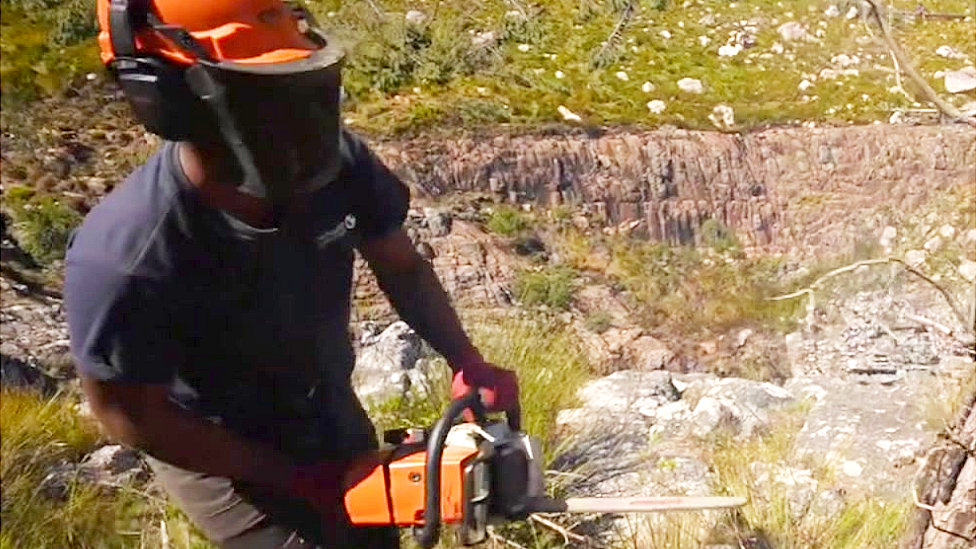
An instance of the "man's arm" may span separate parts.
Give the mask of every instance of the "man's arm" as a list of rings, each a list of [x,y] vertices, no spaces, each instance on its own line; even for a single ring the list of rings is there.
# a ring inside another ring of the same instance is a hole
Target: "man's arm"
[[[465,332],[448,296],[429,262],[420,255],[403,229],[398,229],[386,236],[368,239],[361,245],[360,250],[377,278],[380,286],[399,315],[425,340],[452,365],[459,365],[480,356]]]
[[[94,413],[110,438],[141,450],[158,459],[185,469],[215,476],[227,477],[269,487],[284,494],[291,489],[289,483],[296,475],[295,465],[287,458],[273,450],[247,440],[217,425],[212,424],[181,409],[169,400],[169,386],[162,384],[105,382],[81,375],[82,386]]]

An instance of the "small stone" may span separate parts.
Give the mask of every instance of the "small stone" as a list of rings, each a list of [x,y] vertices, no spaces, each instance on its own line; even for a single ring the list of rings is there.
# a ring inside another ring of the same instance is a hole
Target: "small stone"
[[[950,46],[946,45],[942,45],[936,49],[936,55],[946,58],[951,59],[959,58],[964,56]]]
[[[475,34],[471,39],[472,45],[479,47],[492,47],[497,41],[497,37],[493,31],[485,31]]]
[[[422,25],[427,20],[427,16],[423,12],[416,10],[409,10],[405,15],[405,20],[408,24],[416,26]]]
[[[926,258],[926,253],[921,250],[910,250],[905,253],[905,260],[908,265],[913,267],[917,267],[921,265],[925,262]]]
[[[581,122],[582,118],[578,115],[569,110],[567,107],[560,105],[557,110],[564,120],[576,122]]]
[[[698,94],[703,93],[703,86],[700,80],[691,78],[681,78],[677,83],[678,87],[684,92]]]
[[[860,476],[863,470],[863,468],[858,462],[848,460],[843,463],[841,467],[841,471],[847,476]]]
[[[859,14],[859,9],[855,6],[851,6],[845,16],[848,20],[856,18]]]
[[[808,40],[810,37],[805,27],[801,24],[797,22],[788,22],[781,25],[777,28],[777,31],[784,40],[791,41],[797,41]]]
[[[805,91],[814,85],[811,81],[804,79],[798,86],[799,90],[804,91]]]
[[[838,78],[839,73],[833,69],[825,68],[820,71],[818,76],[822,79],[830,80]]]
[[[753,330],[747,328],[742,330],[737,334],[736,343],[737,347],[740,348],[744,347],[747,342],[749,338],[753,334]]]
[[[658,34],[662,37],[666,39],[670,39],[672,36],[670,32],[666,30],[663,30]]]
[[[971,229],[966,232],[964,239],[965,243],[968,244],[976,243],[976,229]]]
[[[939,228],[939,235],[946,239],[950,239],[954,237],[956,230],[951,224],[946,224]]]
[[[966,280],[970,282],[976,281],[976,262],[963,258],[960,262],[958,269],[959,274]]]
[[[721,129],[726,130],[733,128],[735,125],[734,112],[732,108],[726,105],[717,105],[709,116],[709,120],[717,127]]]
[[[976,68],[972,67],[968,67],[957,71],[947,71],[944,76],[944,84],[947,91],[951,93],[961,93],[976,89]]]
[[[771,47],[771,51],[776,54],[782,54],[785,50],[783,45],[777,42],[774,42]]]
[[[930,239],[923,245],[924,249],[931,253],[936,251],[941,248],[943,243],[941,237],[935,236]]]
[[[563,71],[557,70],[554,75],[556,76],[554,77],[558,79],[562,79],[565,77],[565,73]]]
[[[660,114],[666,109],[666,105],[664,101],[658,100],[652,100],[647,103],[647,107],[651,113],[656,114]]]
[[[891,244],[893,240],[897,235],[897,228],[890,226],[886,226],[883,230],[880,238],[879,243],[882,247],[886,248],[890,248]]]
[[[651,82],[647,81],[645,81],[642,85],[641,89],[645,93],[649,93],[653,92],[656,88],[655,87]]]
[[[832,4],[825,10],[824,15],[829,18],[836,17],[840,15],[840,11],[838,7]]]
[[[718,49],[718,55],[722,57],[733,57],[737,55],[741,50],[741,46],[724,45]]]
[[[619,71],[615,73],[615,77],[618,79],[622,81],[628,81],[629,77],[626,72],[622,71]]]
[[[528,44],[519,44],[517,47],[518,50],[522,52],[528,52],[531,48],[532,47]]]
[[[711,39],[707,36],[702,35],[698,37],[698,41],[701,46],[704,47],[708,45],[711,41]]]

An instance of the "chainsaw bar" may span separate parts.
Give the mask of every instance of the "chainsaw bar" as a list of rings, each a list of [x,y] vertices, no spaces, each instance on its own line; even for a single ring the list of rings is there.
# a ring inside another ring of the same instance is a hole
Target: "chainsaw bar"
[[[643,513],[731,508],[744,505],[747,501],[745,497],[673,496],[665,497],[633,497],[611,498],[571,498],[563,500],[547,498],[535,498],[527,508],[527,512],[552,513]]]

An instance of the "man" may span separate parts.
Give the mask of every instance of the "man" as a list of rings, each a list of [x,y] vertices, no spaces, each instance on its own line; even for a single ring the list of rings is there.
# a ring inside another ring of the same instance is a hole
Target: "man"
[[[275,0],[99,0],[101,54],[143,125],[166,139],[160,150],[92,210],[73,236],[66,257],[65,299],[73,356],[92,409],[109,436],[144,451],[160,485],[212,541],[226,549],[396,547],[397,535],[391,528],[365,529],[351,527],[342,504],[343,491],[356,473],[353,462],[377,446],[375,433],[349,382],[354,360],[348,330],[354,249],[366,259],[397,312],[448,361],[454,373],[452,393],[456,396],[478,387],[489,410],[509,410],[518,404],[515,374],[486,362],[468,339],[430,265],[415,250],[401,226],[410,200],[405,186],[359,140],[340,126],[338,100],[342,54],[302,10]]]

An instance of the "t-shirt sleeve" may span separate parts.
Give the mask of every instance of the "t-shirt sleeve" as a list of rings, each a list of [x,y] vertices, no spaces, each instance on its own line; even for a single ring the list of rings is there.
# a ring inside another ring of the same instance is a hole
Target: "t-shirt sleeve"
[[[145,277],[119,272],[116,268],[99,265],[93,262],[76,262],[67,264],[64,291],[64,304],[68,323],[71,351],[77,367],[81,373],[99,380],[153,383],[165,383],[173,380],[180,353],[180,346],[175,335],[174,319],[164,292],[157,281]]]
[[[362,235],[368,238],[384,236],[401,227],[406,217],[410,201],[410,193],[406,184],[387,167],[368,147],[362,139],[348,131],[344,131],[343,136],[346,155],[345,176],[357,197],[356,204],[357,226]]]

